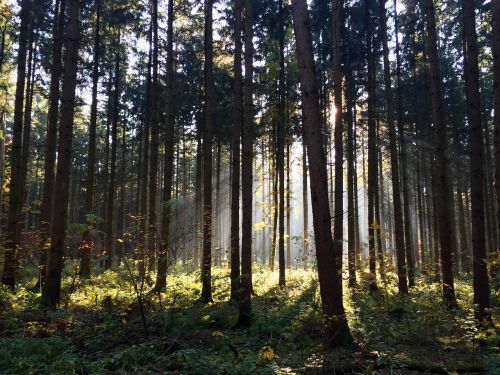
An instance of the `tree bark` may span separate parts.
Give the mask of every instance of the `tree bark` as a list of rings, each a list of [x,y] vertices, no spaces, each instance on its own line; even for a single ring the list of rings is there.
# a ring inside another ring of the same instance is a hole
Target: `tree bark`
[[[480,321],[492,319],[489,310],[489,287],[485,232],[485,222],[484,193],[483,184],[485,176],[484,167],[483,125],[481,119],[481,106],[479,86],[479,73],[477,37],[475,23],[475,10],[473,1],[462,0],[465,44],[464,59],[464,67],[467,113],[469,128],[469,135],[471,179],[471,204],[472,226],[473,274],[473,284],[475,311],[476,318]]]
[[[234,0],[234,63],[233,67],[234,73],[233,100],[233,104],[232,149],[232,165],[231,196],[231,226],[230,230],[231,262],[231,300],[237,300],[240,286],[240,246],[239,242],[240,214],[240,147],[242,120],[242,106],[243,100],[242,95],[242,62],[241,60],[242,46],[241,34],[242,30],[242,0]]]
[[[453,240],[454,232],[451,219],[452,211],[452,204],[449,172],[449,162],[447,154],[448,144],[448,138],[446,126],[444,118],[442,82],[437,44],[437,39],[435,15],[434,0],[426,0],[425,4],[426,22],[428,41],[428,51],[430,82],[430,90],[434,131],[436,140],[435,151],[436,160],[435,175],[435,188],[434,193],[437,206],[439,236],[439,241],[441,249],[440,255],[441,263],[443,296],[446,302],[451,306],[456,306],[456,300],[455,296],[452,255],[454,251],[453,246]]]
[[[149,191],[148,234],[149,232],[148,251],[148,269],[153,270],[155,265],[156,247],[158,236],[158,232],[156,216],[157,185],[158,179],[159,133],[159,93],[158,70],[158,51],[159,47],[158,42],[158,0],[152,0],[152,15],[151,13],[153,49],[152,47],[152,77],[150,93],[150,101],[149,105],[150,113],[150,125],[151,133],[150,156]]]
[[[343,196],[343,160],[344,156],[343,143],[343,102],[342,98],[343,58],[343,0],[333,0],[332,7],[333,29],[333,76],[334,104],[336,109],[334,135],[335,157],[334,204],[333,233],[333,251],[335,259],[334,264],[337,267],[332,271],[342,275],[343,234],[343,219],[344,215]]]
[[[387,21],[385,5],[386,0],[379,0],[379,5],[380,29],[383,49],[384,75],[384,84],[385,104],[389,137],[390,158],[391,166],[391,176],[393,199],[394,215],[396,256],[397,263],[398,285],[398,293],[408,293],[405,254],[405,242],[403,228],[403,219],[399,170],[398,149],[396,130],[394,119],[393,94],[392,90],[388,43],[387,28]]]
[[[249,326],[251,323],[251,304],[252,282],[252,211],[253,189],[253,101],[253,6],[253,0],[244,0],[244,40],[245,50],[244,55],[245,73],[243,93],[244,104],[243,109],[242,152],[242,239],[241,280],[241,294],[239,304],[238,326]]]
[[[81,257],[79,274],[81,278],[90,278],[91,270],[90,262],[91,264],[92,244],[91,231],[95,225],[95,217],[92,217],[93,213],[94,188],[95,170],[96,137],[97,121],[97,100],[99,77],[100,47],[100,23],[101,9],[100,0],[97,0],[95,4],[96,8],[96,19],[94,39],[92,78],[92,98],[89,128],[88,143],[88,151],[85,198],[85,209],[87,226],[82,236],[82,242],[80,246],[80,255]]]
[[[371,292],[377,290],[376,265],[376,247],[375,242],[379,223],[376,222],[375,211],[375,196],[378,190],[377,167],[376,123],[375,120],[375,110],[376,96],[375,87],[376,83],[375,60],[373,50],[373,37],[370,2],[365,0],[365,19],[367,52],[367,63],[368,69],[367,73],[368,111],[368,232],[369,254],[369,269],[370,273],[369,280],[369,288]]]
[[[321,114],[313,53],[311,32],[306,0],[294,0],[292,4],[293,14],[293,21],[296,39],[297,55],[302,96],[303,125],[305,129],[305,138],[309,160],[314,229],[316,246],[318,273],[322,303],[322,308],[326,326],[326,345],[330,347],[337,346],[352,345],[352,339],[346,319],[342,298],[342,278],[340,273],[330,271],[338,268],[333,250],[334,245],[331,230],[331,218],[329,209],[326,159],[322,136],[321,121]]]
[[[165,147],[163,181],[162,224],[161,228],[160,249],[158,257],[158,268],[155,289],[159,291],[165,289],[168,264],[169,260],[170,223],[172,187],[174,160],[174,140],[175,118],[173,96],[174,63],[173,48],[173,32],[174,10],[173,0],[168,0],[167,39],[167,57],[165,97],[166,97],[165,108],[166,113],[165,116]]]
[[[116,193],[115,189],[117,149],[118,134],[119,110],[120,88],[120,45],[121,41],[120,36],[120,30],[118,30],[118,34],[116,46],[115,65],[115,69],[114,76],[115,80],[114,85],[113,112],[112,118],[111,141],[110,169],[107,190],[107,213],[105,221],[105,256],[105,269],[111,269],[113,259],[115,256],[115,247],[113,242],[114,236],[114,220],[115,212],[114,212]]]
[[[493,63],[493,83],[494,105],[494,139],[495,151],[494,155],[495,165],[495,189],[497,205],[496,219],[497,225],[497,232],[500,237],[500,0],[492,0],[491,4],[492,24],[492,41]],[[497,249],[500,249],[500,243],[496,243]],[[496,267],[494,271],[498,271],[500,267]]]
[[[213,132],[214,94],[213,63],[213,19],[212,15],[213,9],[213,0],[205,0],[205,65],[204,69],[205,79],[205,121],[203,143],[203,249],[202,272],[202,285],[201,302],[205,303],[212,302],[211,277],[212,255],[212,208],[212,154]]]
[[[276,157],[278,173],[279,191],[278,220],[279,218],[278,251],[279,275],[279,284],[280,288],[285,288],[285,149],[285,78],[284,49],[283,8],[283,0],[279,0],[279,63],[278,108],[277,135],[277,155]]]
[[[54,307],[60,302],[61,280],[67,223],[70,173],[72,157],[72,137],[75,106],[75,90],[77,82],[77,69],[80,32],[79,16],[80,0],[68,0],[68,13],[67,34],[65,42],[64,75],[62,84],[61,107],[61,115],[59,129],[59,136],[57,168],[55,189],[54,194],[58,197],[54,204],[51,237],[51,244],[48,255],[46,280],[42,292],[42,304],[49,307]]]
[[[17,265],[17,254],[20,244],[20,234],[21,228],[20,224],[23,201],[21,183],[22,162],[23,110],[26,64],[31,4],[31,0],[22,0],[20,14],[20,27],[19,32],[17,64],[17,77],[14,110],[14,117],[12,127],[12,140],[10,160],[11,168],[11,180],[9,186],[9,203],[6,244],[2,277],[2,283],[7,286],[13,289],[15,289]]]

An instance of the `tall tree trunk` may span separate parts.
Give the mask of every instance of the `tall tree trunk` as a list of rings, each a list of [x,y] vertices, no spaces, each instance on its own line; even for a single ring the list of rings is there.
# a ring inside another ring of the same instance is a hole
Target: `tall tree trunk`
[[[25,78],[26,66],[27,44],[29,29],[31,2],[30,0],[22,0],[20,14],[20,27],[19,32],[17,64],[17,77],[14,110],[14,117],[12,127],[12,140],[10,160],[11,168],[11,178],[9,186],[9,202],[7,232],[6,245],[2,277],[2,283],[7,286],[13,289],[15,288],[17,265],[17,252],[20,245],[20,234],[21,228],[20,224],[23,201],[21,183],[22,155],[23,111]]]
[[[306,146],[304,136],[304,132],[302,132],[302,182],[303,186],[302,191],[303,215],[303,259],[304,267],[307,268],[309,259],[309,235],[308,230],[309,222],[308,224],[309,219],[308,188],[308,183],[307,176],[308,172],[307,161]]]
[[[231,300],[237,300],[240,286],[240,250],[239,239],[240,217],[240,205],[239,201],[240,193],[240,146],[242,119],[242,106],[243,100],[242,95],[242,63],[241,59],[242,47],[241,33],[242,29],[242,0],[234,0],[234,41],[235,45],[234,54],[234,63],[233,67],[234,73],[233,100],[233,112],[232,141],[231,145],[232,149],[232,168],[231,191],[231,227],[230,231],[231,261]]]
[[[149,228],[148,269],[153,271],[155,264],[156,248],[158,233],[156,214],[157,186],[158,178],[159,127],[159,111],[158,102],[159,94],[158,71],[158,0],[152,0],[152,12],[151,16],[153,41],[152,58],[152,78],[150,96],[150,120],[151,138],[150,161],[149,186],[149,205],[148,220]]]
[[[285,77],[284,48],[284,33],[285,33],[283,21],[283,0],[279,0],[279,85],[278,89],[279,101],[277,128],[277,154],[276,159],[277,163],[279,187],[279,210],[278,214],[279,220],[278,250],[279,270],[279,287],[285,288],[285,149]]]
[[[397,121],[399,136],[399,145],[401,153],[400,152],[401,189],[403,196],[402,206],[403,210],[404,240],[406,259],[406,266],[408,275],[408,286],[411,287],[415,286],[414,255],[411,234],[409,199],[409,186],[407,170],[407,158],[403,116],[401,88],[401,65],[399,41],[399,27],[397,11],[396,10],[394,20],[395,21],[396,55],[396,79],[397,83],[396,87],[397,109]],[[396,0],[394,0],[395,8],[396,9]]]
[[[291,256],[291,203],[291,197],[292,193],[291,188],[292,187],[290,175],[291,171],[291,162],[290,149],[291,145],[290,142],[287,142],[286,147],[286,200],[286,226],[287,230],[286,239],[286,265],[290,270],[292,261]]]
[[[20,184],[22,201],[27,203],[27,187],[29,155],[31,133],[32,115],[33,91],[35,82],[34,81],[34,77],[36,61],[36,45],[35,38],[34,21],[30,25],[30,34],[28,44],[29,48],[28,59],[28,66],[26,88],[26,96],[24,113],[22,146],[21,159],[21,180]],[[24,220],[26,229],[28,225],[28,220]],[[28,213],[24,216],[28,219]]]
[[[2,234],[3,223],[4,204],[4,200],[3,189],[5,181],[5,135],[0,138],[0,234]],[[2,111],[0,114],[0,130],[1,134],[5,134],[6,120],[6,111]]]
[[[251,304],[252,282],[252,209],[253,187],[253,115],[253,17],[253,0],[244,0],[244,20],[243,25],[245,50],[244,55],[245,73],[243,95],[244,102],[243,109],[242,152],[242,228],[241,293],[239,305],[238,325],[242,327],[251,325]]]
[[[115,65],[115,69],[114,76],[115,80],[114,85],[113,112],[112,118],[111,141],[110,169],[107,190],[107,213],[105,221],[105,250],[106,254],[105,263],[105,269],[111,269],[113,259],[115,255],[113,242],[114,234],[113,228],[115,212],[114,211],[114,204],[116,195],[115,188],[116,165],[117,153],[118,130],[120,98],[120,45],[121,41],[120,36],[120,30],[118,30],[118,34],[116,46]]]
[[[365,0],[365,19],[367,52],[367,64],[368,68],[367,75],[368,109],[368,232],[369,254],[369,267],[370,273],[369,288],[371,292],[377,290],[376,269],[376,247],[375,243],[378,224],[375,217],[375,195],[378,189],[377,168],[376,122],[375,121],[375,107],[376,103],[375,92],[376,78],[375,65],[375,61],[373,49],[373,36],[371,14],[371,6],[369,1]]]
[[[51,243],[48,255],[46,279],[42,292],[42,304],[53,308],[60,302],[61,281],[67,224],[69,189],[69,181],[72,158],[72,139],[75,105],[75,90],[77,82],[77,70],[79,42],[80,37],[79,22],[80,0],[68,0],[68,10],[67,37],[65,41],[65,61],[61,100],[61,116],[60,120],[57,168],[55,188],[55,194],[58,198],[54,203],[51,237]]]
[[[292,4],[299,73],[302,95],[303,125],[305,129],[306,141],[310,170],[313,219],[316,247],[319,283],[322,302],[322,308],[326,326],[326,346],[334,346],[351,345],[352,340],[344,310],[342,296],[342,275],[331,271],[339,268],[336,264],[337,259],[333,252],[334,245],[331,230],[331,219],[328,201],[327,169],[325,153],[322,137],[321,120],[321,113],[313,53],[311,32],[306,0],[294,0]]]
[[[354,161],[355,157],[355,150],[353,109],[354,105],[352,75],[350,71],[351,67],[346,65],[345,73],[346,79],[345,93],[346,103],[346,114],[347,136],[347,177],[348,229],[348,262],[349,284],[350,288],[356,286],[356,236],[355,223],[356,219],[355,214],[355,194],[357,194],[354,181],[355,175],[355,165]]]
[[[166,280],[169,257],[170,231],[171,200],[174,162],[174,141],[175,119],[173,96],[174,63],[173,48],[173,32],[174,10],[173,0],[168,0],[167,31],[167,57],[165,97],[166,97],[165,108],[166,113],[165,118],[165,148],[164,161],[163,184],[162,224],[161,228],[160,249],[158,257],[158,269],[155,290],[163,290],[166,286]]]
[[[483,183],[485,176],[484,170],[483,125],[481,119],[481,106],[479,85],[478,49],[475,22],[475,10],[473,1],[462,0],[464,27],[465,47],[464,56],[464,67],[467,113],[469,128],[470,162],[471,170],[471,199],[472,233],[473,269],[473,284],[475,311],[476,318],[481,321],[491,319],[489,308],[489,287],[485,233],[485,216]]]
[[[148,221],[148,188],[150,161],[149,157],[150,143],[150,118],[151,114],[149,110],[146,110],[143,125],[143,148],[142,185],[140,201],[141,210],[139,247],[140,251],[139,273],[141,278],[145,276],[146,268],[146,254],[148,239],[148,232],[149,228]],[[145,108],[150,109],[151,95],[152,56],[153,24],[151,21],[148,34],[149,47],[147,69],[145,101]]]
[[[86,177],[85,204],[85,210],[87,227],[82,236],[82,243],[80,247],[81,257],[79,274],[81,278],[89,278],[91,271],[90,263],[91,261],[92,243],[91,232],[95,224],[95,217],[92,217],[93,213],[94,188],[95,168],[96,137],[97,119],[97,99],[99,78],[100,42],[100,21],[101,9],[100,0],[97,0],[95,4],[96,8],[96,19],[94,39],[92,78],[92,98],[89,128],[88,143],[88,153]]]
[[[394,211],[395,239],[397,265],[398,283],[398,289],[399,293],[408,293],[406,270],[404,233],[403,230],[403,219],[399,170],[398,149],[396,130],[394,119],[394,115],[393,98],[389,57],[386,10],[385,8],[386,0],[379,0],[379,6],[380,28],[383,50],[385,97],[385,104],[389,137],[390,158],[391,166],[391,175]]]
[[[441,262],[443,295],[447,303],[451,306],[456,306],[456,301],[454,287],[453,266],[452,262],[454,229],[452,225],[452,206],[449,170],[449,162],[447,154],[448,144],[448,138],[446,126],[443,116],[443,98],[442,83],[437,43],[437,38],[435,16],[434,0],[426,0],[426,7],[425,11],[426,15],[428,40],[428,50],[432,113],[436,143],[435,151],[436,157],[435,175],[436,179],[435,184],[436,190],[434,190],[437,207],[439,234],[439,239],[441,250]]]
[[[500,236],[500,0],[494,0],[491,2],[492,24],[492,40],[493,62],[493,79],[494,107],[494,134],[495,156],[494,155],[496,171],[495,172],[495,186],[497,205],[497,210],[496,214],[497,222],[497,231]],[[500,243],[495,245],[500,249]],[[498,272],[499,267],[495,268]]]
[[[205,121],[203,143],[203,244],[202,279],[202,286],[201,301],[207,303],[212,301],[211,279],[212,251],[212,184],[212,151],[214,100],[213,58],[213,20],[212,16],[213,8],[213,0],[205,0],[205,65],[204,69],[205,79],[205,106],[204,111]]]
[[[333,243],[333,252],[335,259],[334,264],[337,268],[332,271],[341,275],[342,271],[343,235],[343,219],[344,215],[343,196],[343,160],[344,156],[343,149],[343,112],[342,89],[343,67],[342,68],[343,56],[343,0],[333,0],[332,7],[333,29],[333,74],[334,104],[336,109],[335,118],[334,140],[335,146],[335,170],[334,193]]]

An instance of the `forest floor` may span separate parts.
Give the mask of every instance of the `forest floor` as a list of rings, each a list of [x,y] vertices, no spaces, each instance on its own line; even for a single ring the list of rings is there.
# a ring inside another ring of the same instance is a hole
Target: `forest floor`
[[[201,288],[199,273],[180,267],[170,271],[166,294],[148,294],[149,285],[137,285],[143,301],[144,321],[130,274],[123,265],[115,270],[94,275],[91,280],[80,281],[75,276],[74,264],[68,263],[64,274],[62,307],[57,310],[46,312],[39,309],[39,290],[33,290],[36,280],[36,267],[25,267],[22,273],[22,282],[15,295],[0,287],[0,374],[13,374],[220,374],[359,373],[363,374],[466,373],[500,374],[500,296],[497,288],[492,288],[492,307],[494,326],[485,331],[478,331],[473,316],[471,278],[458,278],[455,286],[460,309],[450,311],[443,306],[439,284],[428,284],[422,276],[406,298],[396,295],[395,275],[388,271],[386,283],[379,280],[380,292],[367,294],[364,280],[354,291],[345,290],[345,303],[350,327],[357,344],[356,349],[325,353],[322,348],[320,303],[317,277],[314,272],[297,269],[287,271],[287,289],[281,290],[277,287],[278,275],[258,266],[254,267],[253,325],[245,330],[235,329],[237,306],[229,302],[229,277],[227,269],[215,268],[213,272],[214,303],[206,305],[197,302]]]

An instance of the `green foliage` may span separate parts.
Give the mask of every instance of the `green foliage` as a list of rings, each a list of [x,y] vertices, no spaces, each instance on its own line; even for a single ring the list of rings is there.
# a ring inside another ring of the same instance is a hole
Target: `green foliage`
[[[94,275],[91,280],[79,280],[76,289],[68,296],[63,309],[48,312],[38,309],[40,292],[24,287],[33,284],[33,273],[28,266],[23,271],[25,280],[14,295],[9,289],[0,286],[0,367],[5,374],[71,374],[76,373],[103,374],[107,373],[262,374],[299,373],[315,354],[322,351],[322,318],[318,282],[314,272],[297,269],[289,271],[285,290],[278,287],[278,274],[256,265],[253,278],[255,295],[252,300],[253,319],[251,327],[245,330],[235,329],[238,307],[229,301],[229,274],[226,268],[213,268],[214,303],[206,305],[197,302],[201,291],[200,274],[180,265],[174,265],[168,274],[166,293],[146,293],[144,302],[148,331],[145,339],[133,285],[124,267]],[[357,289],[345,292],[345,304],[351,329],[361,349],[382,353],[377,363],[389,372],[404,374],[409,363],[425,363],[452,369],[473,363],[484,367],[494,374],[498,373],[498,357],[492,355],[500,345],[499,334],[493,329],[479,330],[473,316],[472,293],[469,277],[457,279],[456,290],[460,309],[450,311],[442,304],[440,285],[426,283],[423,276],[408,296],[397,296],[396,278],[392,270],[387,270],[385,282],[380,281],[380,293],[368,294],[363,276]],[[63,288],[67,289],[73,282],[73,264],[69,263],[64,273]],[[494,321],[498,323],[498,299],[493,298]],[[134,276],[138,278],[137,267],[129,260]]]

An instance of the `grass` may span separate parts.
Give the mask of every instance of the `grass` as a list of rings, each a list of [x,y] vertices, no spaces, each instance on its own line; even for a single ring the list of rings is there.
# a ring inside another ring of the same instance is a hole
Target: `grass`
[[[201,290],[199,273],[180,266],[170,271],[166,293],[147,295],[148,286],[144,285],[144,307],[147,329],[146,336],[132,282],[125,267],[94,275],[91,280],[78,281],[74,276],[74,265],[69,262],[64,273],[62,307],[55,311],[41,311],[38,307],[40,292],[29,288],[35,284],[35,268],[23,269],[22,281],[15,295],[0,287],[0,374],[83,374],[129,373],[146,374],[277,374],[314,372],[324,361],[321,332],[321,309],[317,278],[315,272],[298,269],[288,271],[286,290],[278,289],[278,274],[254,265],[253,325],[247,330],[236,330],[237,306],[229,301],[229,275],[227,269],[213,268],[214,303],[207,305],[197,303]],[[482,368],[492,374],[500,374],[499,335],[500,302],[497,294],[492,294],[492,309],[495,326],[486,331],[478,331],[473,315],[471,280],[467,277],[457,279],[456,286],[459,309],[450,311],[442,303],[439,284],[425,284],[423,276],[407,297],[397,295],[394,272],[387,272],[386,283],[379,281],[380,293],[368,294],[365,281],[361,281],[357,289],[351,291],[345,288],[345,306],[352,332],[358,344],[358,348],[344,356],[348,363],[358,363],[355,369],[367,373],[377,366],[380,373],[407,373],[420,367],[452,370],[475,367]],[[377,353],[375,361],[357,360],[360,353]]]

